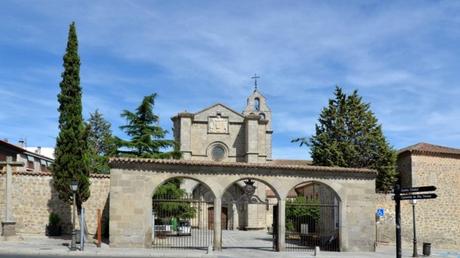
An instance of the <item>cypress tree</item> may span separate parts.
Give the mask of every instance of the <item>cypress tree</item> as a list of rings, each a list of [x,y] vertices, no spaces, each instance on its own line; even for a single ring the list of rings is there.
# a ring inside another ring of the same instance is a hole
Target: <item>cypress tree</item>
[[[78,188],[76,196],[76,200],[78,211],[80,210],[82,203],[88,199],[90,195],[89,185],[88,154],[88,146],[87,141],[88,133],[88,129],[84,124],[82,114],[82,104],[81,100],[82,90],[80,86],[80,78],[79,74],[80,68],[80,59],[78,53],[78,44],[75,23],[70,24],[66,52],[63,58],[64,71],[61,75],[62,79],[60,86],[61,91],[58,95],[59,106],[58,110],[60,114],[59,119],[59,127],[60,131],[57,139],[55,151],[55,161],[53,167],[53,180],[54,188],[58,191],[60,199],[66,202],[72,203],[72,192],[70,186],[72,180],[78,181]]]
[[[370,109],[369,103],[363,103],[361,98],[356,90],[352,94],[348,96],[344,93],[340,87],[336,87],[334,98],[329,100],[328,106],[323,109],[320,115],[319,120],[315,127],[315,134],[310,138],[300,138],[293,141],[298,141],[309,146],[314,165],[333,166],[376,169],[378,172],[376,183],[377,190],[384,191],[390,190],[396,180],[396,152],[388,143],[383,134],[382,128],[374,114]]]

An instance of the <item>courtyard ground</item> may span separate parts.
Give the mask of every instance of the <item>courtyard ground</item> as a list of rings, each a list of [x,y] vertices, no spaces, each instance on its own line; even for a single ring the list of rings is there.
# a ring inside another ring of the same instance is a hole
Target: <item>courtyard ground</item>
[[[48,238],[43,236],[29,235],[22,236],[23,240],[11,241],[0,241],[0,254],[4,257],[8,254],[42,255],[63,256],[110,257],[206,257],[232,258],[257,257],[263,258],[278,257],[287,257],[291,258],[304,257],[314,257],[312,252],[275,252],[271,251],[271,236],[264,232],[258,231],[250,231],[246,232],[236,231],[224,231],[222,237],[224,249],[220,252],[214,252],[207,255],[205,251],[199,250],[181,250],[159,249],[139,249],[117,248],[110,248],[107,244],[103,244],[101,248],[98,248],[92,243],[87,244],[84,251],[78,251],[72,252],[68,250],[68,246],[69,240],[61,238]],[[371,257],[382,258],[395,258],[395,247],[390,245],[382,245],[378,247],[376,252],[320,252],[319,257],[327,257],[334,258],[338,257],[359,258]],[[439,250],[435,249],[432,252],[432,257],[460,258],[460,250],[456,251]],[[403,257],[411,257],[412,253],[411,246],[405,246],[403,252]],[[419,251],[420,257],[422,252],[421,247]]]

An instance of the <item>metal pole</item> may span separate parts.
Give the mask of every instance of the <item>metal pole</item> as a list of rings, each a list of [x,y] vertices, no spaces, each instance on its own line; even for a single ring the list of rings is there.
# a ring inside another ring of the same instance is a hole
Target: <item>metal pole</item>
[[[76,209],[76,199],[75,201],[76,195],[74,190],[73,192],[73,211],[72,228],[72,237],[70,250],[72,251],[76,251],[76,232],[75,227]]]
[[[395,196],[394,197],[395,201],[396,225],[396,258],[401,258],[402,256],[401,243],[401,228],[400,219],[401,221],[400,212],[400,186],[401,185],[397,184],[394,191],[395,192]]]
[[[416,228],[415,212],[415,208],[416,200],[412,200],[413,219],[413,253],[412,257],[418,257],[417,248]]]
[[[84,251],[85,232],[85,227],[84,223],[85,215],[85,209],[83,208],[81,208],[80,223],[80,251]]]

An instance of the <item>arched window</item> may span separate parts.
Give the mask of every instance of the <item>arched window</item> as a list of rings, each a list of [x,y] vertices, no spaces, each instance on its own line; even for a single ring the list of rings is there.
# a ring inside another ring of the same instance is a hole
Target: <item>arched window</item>
[[[260,111],[260,99],[259,98],[255,98],[254,107],[256,111]]]
[[[261,120],[265,120],[266,118],[265,114],[264,113],[260,113],[259,115],[259,119]]]

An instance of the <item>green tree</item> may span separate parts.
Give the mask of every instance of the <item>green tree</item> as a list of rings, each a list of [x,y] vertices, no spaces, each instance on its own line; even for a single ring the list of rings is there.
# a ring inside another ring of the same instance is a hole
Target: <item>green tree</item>
[[[377,169],[378,175],[376,182],[376,189],[383,191],[387,191],[391,189],[396,180],[396,151],[389,145],[382,132],[382,128],[377,119],[371,110],[369,103],[364,103],[356,90],[351,95],[347,96],[340,87],[336,87],[334,98],[329,100],[328,106],[323,109],[316,127],[315,135],[310,138],[300,138],[292,141],[308,145],[310,148],[311,156],[315,165],[366,168]]]
[[[122,156],[129,156],[149,158],[179,158],[180,154],[176,149],[175,141],[164,139],[167,132],[159,126],[159,117],[153,113],[154,102],[157,94],[150,94],[152,95],[145,96],[140,106],[133,112],[126,110],[122,112],[121,116],[125,118],[128,124],[119,127],[132,139],[128,140],[117,139],[120,147],[119,154]],[[172,148],[174,151],[164,151]]]
[[[320,204],[318,199],[310,199],[310,200],[303,196],[297,196],[296,198],[287,200],[286,205],[286,229],[289,231],[300,230],[300,223],[310,221],[310,219],[315,221],[319,221],[320,217],[320,208],[319,204]]]
[[[155,203],[154,209],[159,216],[163,218],[169,218],[188,219],[193,218],[196,214],[196,208],[192,207],[190,203],[186,200],[182,202],[178,201],[187,197],[187,192],[179,187],[182,182],[182,180],[175,178],[158,187],[153,196],[153,200],[163,200]]]
[[[90,158],[90,171],[94,173],[109,173],[110,169],[108,165],[108,160],[110,156],[116,155],[117,149],[115,139],[112,134],[111,128],[111,124],[105,120],[102,114],[97,110],[93,113],[90,113],[90,117],[88,121],[89,131],[89,135],[88,140],[91,153]]]
[[[72,202],[72,192],[70,188],[70,184],[72,180],[76,180],[78,184],[76,199],[78,210],[80,210],[82,203],[88,199],[90,195],[89,169],[88,168],[88,143],[87,145],[88,130],[84,124],[82,114],[82,104],[81,100],[82,90],[80,86],[80,78],[79,74],[80,68],[80,59],[78,53],[78,43],[75,24],[74,22],[70,25],[66,52],[63,58],[64,71],[61,76],[62,80],[60,84],[61,91],[58,95],[59,106],[58,110],[60,114],[59,119],[59,134],[57,138],[55,152],[55,161],[53,167],[53,181],[54,187],[59,194],[59,198],[67,202]]]

